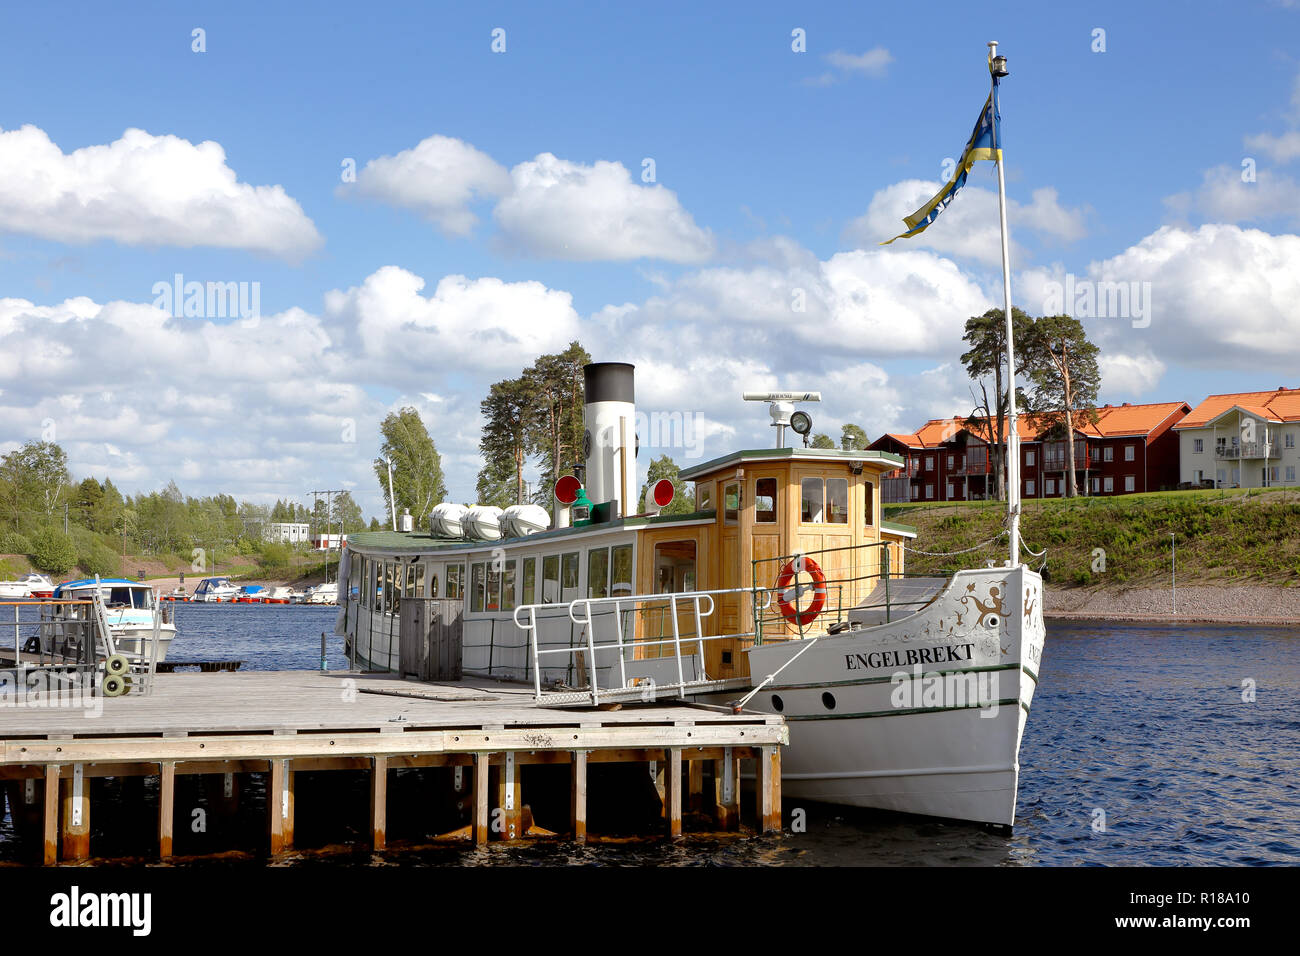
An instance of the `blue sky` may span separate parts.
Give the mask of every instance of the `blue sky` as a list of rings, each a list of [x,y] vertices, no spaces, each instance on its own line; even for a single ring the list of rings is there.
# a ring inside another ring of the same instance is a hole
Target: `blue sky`
[[[389,408],[415,403],[429,420],[458,500],[473,494],[479,402],[490,382],[518,373],[530,346],[548,348],[575,333],[595,357],[637,362],[642,405],[698,416],[708,447],[666,448],[678,460],[771,441],[760,410],[738,401],[744,387],[821,387],[818,429],[859,420],[871,434],[970,409],[957,358],[965,313],[1000,301],[994,166],[977,165],[966,189],[925,236],[878,248],[938,185],[944,158],[956,157],[988,91],[984,41],[998,39],[1012,66],[1002,96],[1016,303],[1039,315],[1047,284],[1069,273],[1085,280],[1151,284],[1151,324],[1101,315],[1088,326],[1109,358],[1103,401],[1200,400],[1206,392],[1294,385],[1299,333],[1296,164],[1300,157],[1300,6],[1278,2],[1159,5],[1091,4],[1085,12],[1046,5],[673,4],[585,8],[579,5],[319,4],[300,9],[253,4],[35,6],[9,12],[0,48],[0,174],[0,299],[0,451],[54,428],[77,474],[109,475],[133,491],[176,480],[185,491],[272,500],[323,486],[354,487],[368,512],[380,510],[370,466],[377,423]],[[148,319],[155,284],[179,272],[189,280],[259,283],[260,321],[212,316]],[[804,288],[815,304],[803,314],[789,309],[791,290]],[[203,167],[196,146],[218,143],[225,159]],[[356,441],[338,440],[342,420],[356,421]],[[15,135],[29,125],[56,147]],[[792,51],[792,30],[805,31],[806,52]],[[1255,181],[1240,181],[1244,159],[1255,161]],[[491,50],[495,28],[505,30],[505,52]],[[194,28],[204,29],[204,52],[192,51]],[[369,177],[367,162],[398,158]],[[341,182],[349,158],[361,181]],[[128,128],[149,137],[119,144]]]

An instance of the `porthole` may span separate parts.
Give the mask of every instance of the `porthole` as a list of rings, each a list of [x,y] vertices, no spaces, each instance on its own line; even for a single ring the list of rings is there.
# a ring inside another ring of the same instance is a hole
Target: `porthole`
[[[988,619],[988,626],[992,629],[997,629],[1000,624],[1000,618],[995,615],[991,615]]]
[[[778,695],[772,695],[772,707],[778,712],[783,712],[784,706],[782,698]]]
[[[829,692],[824,692],[822,695],[822,701],[825,707],[829,710],[834,710],[836,706],[836,701],[834,695]]]

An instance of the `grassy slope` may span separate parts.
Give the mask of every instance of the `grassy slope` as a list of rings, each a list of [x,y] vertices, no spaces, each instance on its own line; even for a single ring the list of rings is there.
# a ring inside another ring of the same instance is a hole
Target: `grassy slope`
[[[1034,500],[1023,503],[1022,536],[1033,549],[1047,548],[1047,569],[1053,586],[1124,584],[1130,586],[1166,583],[1170,573],[1170,532],[1177,535],[1177,568],[1179,584],[1235,584],[1247,582],[1300,587],[1300,492],[1294,489],[1236,489],[1232,490],[1168,492],[1066,500]],[[919,535],[913,546],[928,551],[957,551],[996,535],[1006,514],[1003,502],[885,505],[885,518],[916,526]],[[933,558],[909,553],[908,572],[956,567],[1003,556],[1006,546],[1000,542],[956,558]],[[1105,551],[1105,573],[1092,571],[1097,547]]]

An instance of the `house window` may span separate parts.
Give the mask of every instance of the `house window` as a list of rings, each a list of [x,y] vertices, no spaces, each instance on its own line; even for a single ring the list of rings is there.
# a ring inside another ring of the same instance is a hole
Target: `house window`
[[[826,478],[826,500],[827,522],[837,524],[848,524],[848,478]]]
[[[734,482],[724,485],[724,522],[733,523],[737,521],[740,507],[740,487],[739,483]]]
[[[1034,450],[1026,450],[1025,455],[1025,462],[1027,466],[1035,466],[1035,454]]]
[[[925,469],[928,471],[933,471],[934,459],[932,456],[927,456],[925,462]]]
[[[1135,461],[1135,446],[1130,444],[1124,446],[1124,461]]]
[[[1035,487],[1036,489],[1035,481],[1031,479],[1026,481],[1026,495],[1033,497],[1036,493]]]
[[[1135,489],[1135,476],[1124,476],[1124,492],[1133,492]]]
[[[1289,483],[1294,483],[1296,480],[1296,468],[1294,465],[1286,466],[1285,475],[1286,475],[1285,480]]]
[[[1091,478],[1091,491],[1096,494],[1100,488],[1100,479],[1095,476]]]
[[[947,456],[947,468],[951,471],[953,469],[955,464],[955,457],[951,454]]]
[[[864,497],[863,523],[868,526],[874,524],[874,484],[868,481],[863,481]]]
[[[926,491],[925,495],[926,499],[933,499],[934,495],[934,484],[926,484],[925,488]]]
[[[954,497],[954,487],[952,482],[946,482],[946,498],[950,500]]]
[[[1103,480],[1103,491],[1106,493],[1113,493],[1114,485],[1113,477],[1107,475]],[[1106,451],[1110,451],[1109,447]]]
[[[1193,452],[1197,454],[1203,453],[1204,449],[1204,440],[1200,438],[1193,439]]]
[[[821,478],[803,478],[801,482],[801,521],[808,523],[819,523],[823,521],[823,484]]]
[[[1289,449],[1295,447],[1295,437],[1293,432],[1287,432],[1284,436],[1284,446]]]
[[[1045,495],[1051,495],[1055,494],[1055,479],[1050,479],[1045,479]]]
[[[1217,469],[1216,476],[1216,485],[1220,488],[1224,486],[1226,478],[1226,473],[1225,469]]]
[[[761,478],[756,481],[755,506],[755,523],[775,523],[777,519],[776,507],[777,479],[773,478]]]
[[[1114,450],[1112,446],[1107,446],[1103,448],[1103,462],[1109,462],[1113,461],[1113,452]]]
[[[1279,478],[1279,469],[1277,465],[1267,469],[1268,475],[1268,480],[1271,482],[1276,482]]]

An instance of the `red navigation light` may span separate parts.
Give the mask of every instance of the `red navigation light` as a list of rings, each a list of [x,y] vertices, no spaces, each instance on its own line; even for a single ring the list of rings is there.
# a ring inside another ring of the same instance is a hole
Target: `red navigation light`
[[[554,494],[557,501],[566,505],[571,505],[576,499],[581,488],[581,484],[578,478],[572,475],[566,475],[558,479],[555,485]]]
[[[670,504],[673,499],[675,493],[675,489],[673,483],[670,479],[660,479],[655,485],[653,489],[653,500],[655,505],[659,508],[663,508]]]

